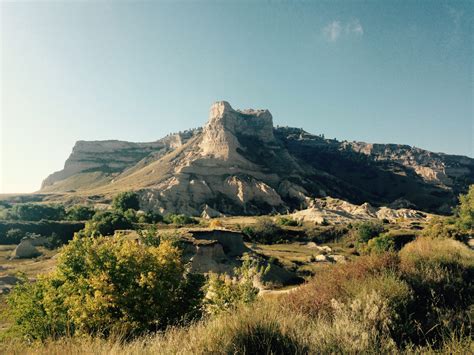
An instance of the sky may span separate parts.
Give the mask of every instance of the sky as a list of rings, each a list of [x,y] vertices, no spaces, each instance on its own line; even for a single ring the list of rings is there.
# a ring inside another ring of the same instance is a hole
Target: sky
[[[45,176],[62,168],[76,141],[114,139],[133,141],[154,141],[170,133],[201,126],[206,123],[210,106],[214,101],[226,100],[235,108],[267,108],[273,114],[274,124],[303,128],[308,132],[342,140],[408,144],[433,151],[474,156],[473,33],[474,6],[472,1],[263,1],[0,1],[1,52],[0,123],[0,193],[32,192],[38,190]]]

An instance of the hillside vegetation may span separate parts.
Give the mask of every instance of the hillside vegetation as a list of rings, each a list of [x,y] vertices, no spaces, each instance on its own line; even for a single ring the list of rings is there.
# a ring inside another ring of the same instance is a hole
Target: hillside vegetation
[[[326,236],[319,234],[314,238],[328,238],[342,245],[352,244],[352,255],[348,261],[320,266],[306,283],[290,290],[258,296],[252,281],[255,276],[267,272],[249,258],[243,257],[241,267],[235,270],[233,277],[211,274],[205,277],[189,273],[182,262],[179,236],[172,234],[140,233],[140,243],[120,236],[104,237],[93,218],[85,224],[87,228],[61,249],[55,270],[32,283],[23,282],[10,293],[4,315],[10,319],[10,326],[1,336],[0,352],[49,354],[80,353],[110,354],[117,353],[141,354],[145,353],[187,354],[191,353],[246,354],[265,353],[288,354],[325,353],[473,353],[472,320],[474,292],[474,251],[465,244],[474,236],[474,185],[462,196],[453,216],[433,219],[420,233],[407,235],[404,231],[387,230],[387,225],[371,222],[362,222]],[[240,226],[247,229],[250,242],[270,252],[285,252],[277,245],[292,245],[281,232],[300,228],[296,223],[283,219],[262,219],[249,226]],[[114,213],[123,216],[135,202],[128,194],[116,200]]]

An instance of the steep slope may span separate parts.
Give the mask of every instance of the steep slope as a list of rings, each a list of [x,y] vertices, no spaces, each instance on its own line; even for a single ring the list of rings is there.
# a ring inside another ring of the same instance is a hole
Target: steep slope
[[[474,181],[474,159],[433,153],[410,146],[374,144],[329,140],[308,133],[300,129],[284,127],[274,128],[269,110],[235,110],[225,101],[215,103],[211,108],[209,120],[204,128],[170,136],[152,143],[131,143],[114,141],[100,142],[78,142],[62,171],[55,173],[46,179],[41,192],[69,192],[69,198],[93,196],[108,198],[120,191],[139,190],[144,208],[198,215],[207,207],[226,214],[260,214],[275,211],[281,212],[308,207],[316,197],[331,196],[359,204],[368,202],[374,205],[393,204],[399,207],[412,207],[428,211],[447,212],[459,193]]]

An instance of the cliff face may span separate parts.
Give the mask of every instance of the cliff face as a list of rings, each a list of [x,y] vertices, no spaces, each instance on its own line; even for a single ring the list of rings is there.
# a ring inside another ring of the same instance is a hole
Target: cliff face
[[[474,159],[435,153],[403,145],[370,144],[361,142],[341,142],[325,139],[294,128],[273,128],[272,116],[268,110],[234,110],[229,103],[222,101],[214,104],[211,108],[208,122],[204,128],[166,137],[153,143],[133,143],[114,141],[77,143],[63,170],[49,176],[43,183],[43,192],[64,192],[73,190],[72,195],[85,197],[91,195],[109,197],[120,191],[139,190],[144,209],[156,209],[163,213],[178,212],[199,215],[206,208],[211,208],[219,213],[232,214],[256,214],[310,207],[316,197],[331,196],[359,204],[366,202],[376,205],[391,204],[437,212],[447,212],[456,200],[456,196],[474,182]]]

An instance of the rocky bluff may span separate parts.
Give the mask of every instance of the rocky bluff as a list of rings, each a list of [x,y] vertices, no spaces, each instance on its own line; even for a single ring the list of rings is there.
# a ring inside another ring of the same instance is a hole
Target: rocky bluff
[[[219,214],[260,214],[275,211],[282,212],[311,206],[315,198],[330,196],[358,204],[367,202],[375,206],[387,205],[415,208],[431,212],[449,212],[450,206],[455,204],[457,195],[467,189],[468,185],[474,183],[474,160],[468,157],[440,154],[404,145],[338,141],[311,134],[301,129],[286,127],[273,128],[272,114],[267,110],[234,110],[228,102],[220,101],[211,106],[208,122],[204,127],[171,135],[151,143],[135,143],[116,141],[89,142],[81,141],[77,143],[63,170],[50,175],[43,183],[41,192],[58,194],[62,199],[81,200],[95,202],[109,199],[119,191],[138,190],[145,209],[156,209],[163,213],[176,212],[198,215],[204,211]]]

